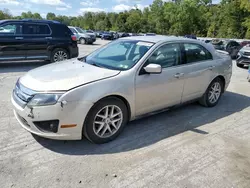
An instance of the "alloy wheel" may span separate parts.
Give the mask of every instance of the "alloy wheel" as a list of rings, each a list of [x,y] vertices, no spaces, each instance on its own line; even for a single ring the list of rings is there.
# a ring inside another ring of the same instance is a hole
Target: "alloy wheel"
[[[63,51],[57,51],[54,55],[54,62],[62,61],[67,59],[68,57],[67,53]]]
[[[120,128],[123,121],[123,115],[122,111],[118,106],[114,105],[110,105],[103,107],[96,115],[94,119],[93,126],[94,133],[99,137],[101,138],[105,138],[110,137],[116,133],[119,129]]]
[[[217,102],[220,97],[221,93],[221,86],[219,82],[215,82],[211,87],[208,94],[208,98],[209,102],[213,104]]]

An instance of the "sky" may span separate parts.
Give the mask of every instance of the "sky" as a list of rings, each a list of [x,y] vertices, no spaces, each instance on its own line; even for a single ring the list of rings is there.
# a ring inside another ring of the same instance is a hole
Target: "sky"
[[[32,12],[39,12],[42,17],[46,17],[47,12],[52,12],[58,15],[76,16],[81,14],[87,11],[96,12],[102,11],[109,12],[119,12],[132,9],[136,4],[139,9],[142,9],[152,4],[153,0],[0,0],[0,9],[9,9],[12,15],[19,15],[23,12],[31,11]],[[217,3],[221,0],[213,0],[213,3]],[[164,0],[167,1],[169,0]]]

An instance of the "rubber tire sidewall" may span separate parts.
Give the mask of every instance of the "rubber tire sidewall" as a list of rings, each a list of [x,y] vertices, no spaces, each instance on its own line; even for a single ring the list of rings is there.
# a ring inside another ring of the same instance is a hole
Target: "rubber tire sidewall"
[[[86,39],[82,38],[80,38],[80,44],[86,44]]]
[[[101,144],[109,142],[113,140],[121,133],[128,121],[128,110],[126,106],[123,101],[117,98],[113,97],[111,97],[101,100],[94,105],[91,109],[86,117],[83,127],[83,134],[86,138],[92,142],[97,144]],[[122,111],[123,115],[123,121],[119,129],[115,134],[108,138],[101,138],[97,136],[94,132],[93,127],[93,122],[96,114],[105,106],[107,106],[108,105],[115,105],[119,107]]]
[[[65,49],[59,48],[57,48],[53,50],[51,54],[50,62],[54,63],[55,62],[61,62],[59,61],[54,61],[54,56],[56,52],[60,51],[64,51],[67,55],[67,59],[69,59],[69,54]]]
[[[213,107],[217,105],[222,95],[224,85],[223,87],[223,83],[220,78],[215,78],[210,84],[207,89],[205,93],[201,98],[199,101],[200,104],[206,107]],[[209,97],[208,97],[211,86],[216,82],[219,82],[221,87],[221,92],[219,98],[215,103],[211,103],[209,100]]]

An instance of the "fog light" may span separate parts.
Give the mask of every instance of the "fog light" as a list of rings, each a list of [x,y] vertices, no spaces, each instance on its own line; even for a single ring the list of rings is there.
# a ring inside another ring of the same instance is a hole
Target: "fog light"
[[[59,131],[58,130],[59,120],[51,120],[49,121],[45,121],[33,122],[36,127],[40,130],[44,132],[51,132],[55,133]]]

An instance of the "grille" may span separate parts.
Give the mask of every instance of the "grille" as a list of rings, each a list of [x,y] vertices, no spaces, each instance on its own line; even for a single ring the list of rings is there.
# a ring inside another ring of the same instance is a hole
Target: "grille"
[[[250,52],[243,52],[244,55],[250,56]]]
[[[17,104],[23,108],[26,106],[27,102],[26,102],[22,100],[16,95],[15,91],[13,91],[13,99]]]
[[[35,93],[31,90],[25,87],[19,83],[19,80],[16,84],[15,88],[13,92],[13,98],[16,103],[23,108],[25,107],[27,103],[31,100]]]

